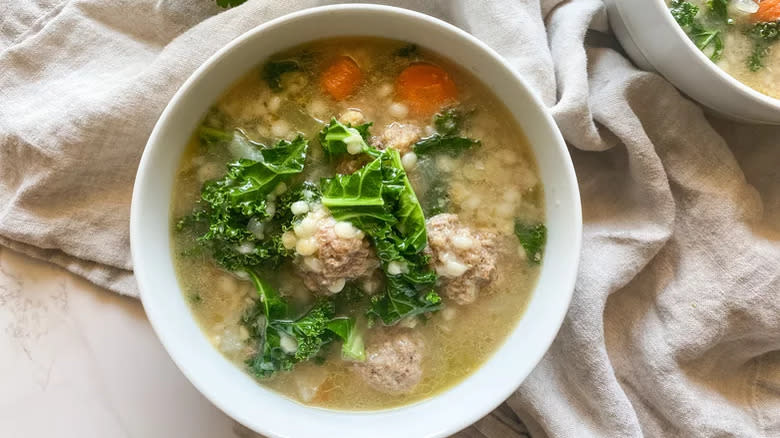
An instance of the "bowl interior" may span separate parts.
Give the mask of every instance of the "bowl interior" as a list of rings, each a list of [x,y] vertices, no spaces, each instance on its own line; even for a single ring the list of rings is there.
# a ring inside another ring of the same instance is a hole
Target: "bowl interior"
[[[500,57],[478,40],[448,24],[419,13],[384,6],[344,5],[306,10],[271,21],[239,37],[200,67],[179,91],[163,113],[148,142],[136,179],[131,216],[131,240],[135,271],[146,313],[167,351],[185,375],[212,402],[235,419],[258,432],[275,437],[339,436],[344,437],[383,437],[416,436],[424,437],[447,436],[480,418],[508,397],[539,361],[554,338],[566,312],[573,290],[581,238],[581,219],[579,194],[571,161],[561,136],[542,104]],[[370,412],[344,412],[304,406],[265,389],[218,353],[208,342],[197,325],[180,291],[170,254],[170,204],[175,171],[190,134],[216,98],[239,77],[273,53],[312,40],[339,36],[374,36],[414,42],[451,58],[487,83],[505,103],[525,131],[536,157],[545,191],[549,237],[539,282],[523,318],[501,348],[472,376],[439,396],[401,408]]]

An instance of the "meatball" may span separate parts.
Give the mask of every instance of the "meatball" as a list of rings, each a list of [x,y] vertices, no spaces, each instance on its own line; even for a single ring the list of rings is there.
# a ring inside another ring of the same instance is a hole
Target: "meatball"
[[[365,123],[365,118],[362,112],[356,109],[349,109],[343,113],[339,116],[339,120],[341,123],[348,124],[354,127],[355,126]]]
[[[297,260],[305,286],[314,292],[329,295],[341,292],[347,280],[370,277],[378,267],[379,263],[364,233],[348,222],[340,222],[335,220],[323,206],[317,206],[293,227],[296,253],[300,256]]]
[[[416,125],[403,124],[395,122],[387,126],[382,134],[381,138],[382,148],[392,148],[398,150],[401,155],[403,155],[411,150],[413,144],[420,138],[421,130]]]
[[[431,256],[431,260],[434,268],[440,277],[442,294],[458,304],[469,304],[476,300],[480,290],[490,283],[496,277],[497,250],[495,234],[489,232],[473,230],[466,226],[460,224],[458,217],[453,214],[439,214],[427,220],[426,225],[429,246],[427,250]]]
[[[421,338],[409,329],[385,329],[375,334],[368,342],[366,346],[366,361],[354,364],[353,370],[370,386],[376,390],[388,394],[401,394],[410,392],[420,381],[422,377],[422,364],[424,344]]]

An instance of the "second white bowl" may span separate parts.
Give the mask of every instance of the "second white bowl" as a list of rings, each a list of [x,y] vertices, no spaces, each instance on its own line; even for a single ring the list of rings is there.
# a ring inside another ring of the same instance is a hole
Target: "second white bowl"
[[[705,106],[729,118],[739,121],[767,124],[780,124],[780,100],[769,97],[743,84],[718,67],[698,49],[674,20],[664,0],[605,0],[613,30],[626,51],[635,63],[644,69],[658,72],[684,93]]]

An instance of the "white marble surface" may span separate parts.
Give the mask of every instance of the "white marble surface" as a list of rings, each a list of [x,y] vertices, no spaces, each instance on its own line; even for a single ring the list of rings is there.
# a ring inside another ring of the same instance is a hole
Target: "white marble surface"
[[[106,292],[64,271],[0,247],[0,400],[0,437],[14,438],[87,437],[143,437],[233,438],[246,436],[246,432],[202,397],[178,371],[166,354],[147,321],[140,302]]]

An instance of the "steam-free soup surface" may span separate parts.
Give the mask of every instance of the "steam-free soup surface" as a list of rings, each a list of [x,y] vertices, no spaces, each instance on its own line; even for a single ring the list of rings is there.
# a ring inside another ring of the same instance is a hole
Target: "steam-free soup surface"
[[[463,380],[490,357],[514,328],[522,314],[539,273],[545,234],[543,196],[535,164],[521,129],[493,93],[464,69],[429,51],[397,41],[361,38],[319,41],[276,55],[245,75],[216,102],[188,145],[178,172],[173,207],[174,256],[181,286],[204,333],[224,356],[257,377],[259,383],[300,402],[330,408],[354,410],[389,408],[427,398]],[[312,322],[328,324],[313,338],[302,335],[300,321]],[[286,158],[281,176],[267,169],[271,153]],[[360,176],[360,196],[352,191],[349,175]],[[372,196],[371,179],[381,180],[382,196]],[[226,163],[244,159],[227,175]],[[260,187],[270,174],[272,186]],[[219,209],[240,198],[233,208]]]
[[[754,89],[771,97],[780,98],[780,51],[777,43],[780,39],[780,0],[665,0],[674,17],[695,44],[721,68],[736,79]]]

